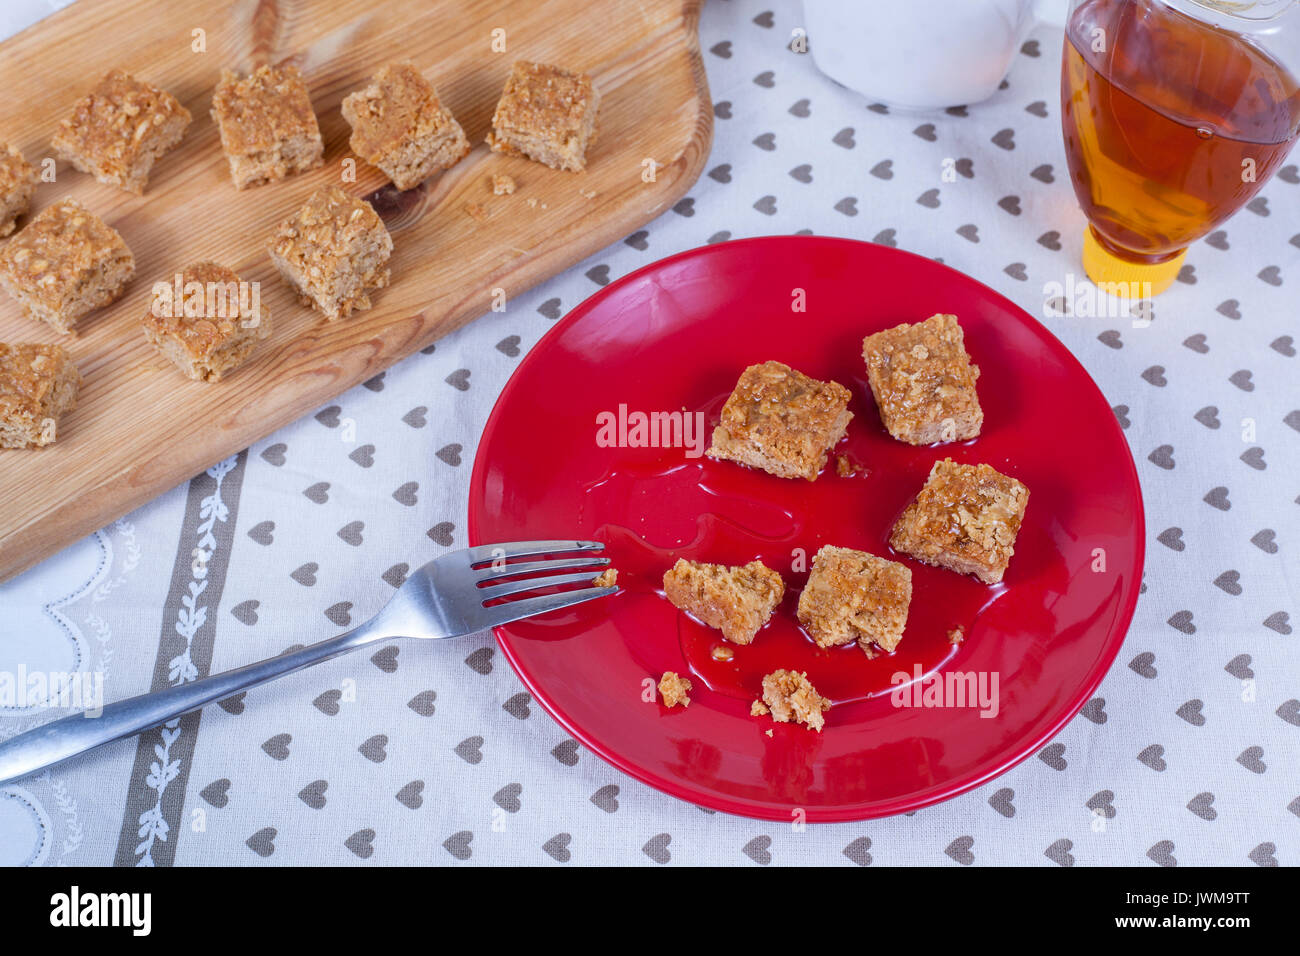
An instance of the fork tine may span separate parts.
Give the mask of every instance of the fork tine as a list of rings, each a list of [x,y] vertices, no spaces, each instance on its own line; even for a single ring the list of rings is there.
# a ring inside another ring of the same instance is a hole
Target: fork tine
[[[475,625],[477,629],[486,629],[510,623],[524,618],[565,608],[615,593],[620,589],[616,587],[604,587],[600,588],[589,588],[519,600],[505,604],[482,609],[481,616],[475,615]]]
[[[513,577],[523,574],[545,571],[557,571],[585,567],[598,568],[610,564],[610,559],[603,557],[584,558],[522,562],[495,567],[491,566],[484,568],[473,569],[471,573],[476,581],[481,582],[500,578]]]
[[[512,558],[579,551],[590,552],[602,551],[605,546],[601,542],[567,539],[569,540],[548,540],[513,542],[478,546],[465,549],[471,565],[503,558]]]
[[[545,576],[521,580],[515,580],[479,589],[477,593],[482,602],[545,587],[584,582],[590,583],[596,575],[589,571],[584,573]]]

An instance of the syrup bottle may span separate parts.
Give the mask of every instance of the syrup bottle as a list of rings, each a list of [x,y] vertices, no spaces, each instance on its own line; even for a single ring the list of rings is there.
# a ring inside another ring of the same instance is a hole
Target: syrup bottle
[[[1086,273],[1105,290],[1135,299],[1163,292],[1177,277],[1189,244],[1206,234],[1248,202],[1283,162],[1300,130],[1300,89],[1294,72],[1300,60],[1300,0],[1072,0],[1065,36],[1062,75],[1062,123],[1071,181],[1088,222],[1082,259]]]

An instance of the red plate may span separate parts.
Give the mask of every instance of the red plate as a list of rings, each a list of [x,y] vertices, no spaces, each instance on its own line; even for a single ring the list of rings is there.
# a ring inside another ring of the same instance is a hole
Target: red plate
[[[471,544],[556,537],[606,541],[624,593],[562,613],[496,630],[502,650],[532,695],[581,743],[628,774],[682,799],[722,811],[784,821],[802,809],[809,821],[857,820],[909,811],[977,787],[1036,751],[1072,718],[1095,690],[1120,648],[1139,593],[1144,549],[1143,507],[1133,460],[1110,407],[1078,361],[1031,316],[975,280],[917,255],[856,241],[817,237],[771,237],[707,246],[660,261],[609,285],[569,313],[525,358],[501,395],[484,431],[474,468],[468,513]],[[601,412],[703,412],[708,432],[744,366],[770,359],[852,388],[854,421],[836,451],[869,471],[846,479],[829,467],[816,482],[783,479],[672,447],[604,447],[596,425]],[[866,383],[860,343],[866,334],[943,311],[958,314],[979,378],[985,433],[967,443],[917,448],[893,440],[883,431]],[[947,455],[960,462],[985,462],[1027,484],[1031,498],[1005,582],[995,587],[902,557],[887,545],[892,524],[923,483],[933,461]],[[904,639],[895,654],[869,661],[855,645],[819,650],[798,626],[793,611],[807,572],[798,560],[828,542],[905,561],[913,570],[914,595]],[[677,611],[662,596],[662,573],[679,557],[731,564],[760,558],[787,580],[787,598],[753,644],[735,648],[730,662],[713,659],[721,636]],[[748,715],[764,674],[779,667],[802,670],[835,704],[821,733]],[[694,682],[690,708],[666,709],[642,691],[665,670],[676,670]],[[997,679],[997,707],[956,706],[950,675],[968,675],[990,695]],[[925,706],[924,690],[942,680],[951,692],[942,707]],[[891,694],[905,678],[912,707]],[[953,646],[946,635],[959,625],[965,642]],[[793,311],[801,289],[806,311]]]

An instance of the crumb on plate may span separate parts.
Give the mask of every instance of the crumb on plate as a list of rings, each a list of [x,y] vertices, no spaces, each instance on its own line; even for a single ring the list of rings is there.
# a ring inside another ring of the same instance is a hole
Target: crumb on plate
[[[673,671],[665,671],[659,681],[658,688],[663,704],[670,709],[680,703],[683,707],[689,706],[690,700],[688,693],[692,688],[692,683],[689,679],[683,678]]]
[[[795,722],[805,724],[809,729],[820,732],[824,725],[824,712],[830,709],[832,703],[819,695],[807,677],[806,673],[780,669],[765,676],[762,681],[763,693],[763,702],[770,711],[774,722]]]
[[[851,477],[855,475],[865,473],[867,469],[853,462],[846,455],[837,455],[835,461],[837,475],[841,477]]]

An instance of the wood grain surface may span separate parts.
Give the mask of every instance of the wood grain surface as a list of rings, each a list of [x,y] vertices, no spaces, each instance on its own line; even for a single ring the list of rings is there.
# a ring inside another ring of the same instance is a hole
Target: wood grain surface
[[[0,296],[0,341],[59,342],[69,349],[84,378],[79,406],[60,423],[58,443],[43,450],[0,450],[0,579],[7,578],[295,419],[493,307],[493,290],[502,289],[507,300],[627,234],[670,207],[699,176],[711,144],[712,113],[696,32],[700,0],[552,0],[82,0],[0,45],[0,140],[12,141],[34,164],[52,154],[48,142],[58,122],[103,73],[117,66],[173,92],[195,116],[181,145],[158,161],[142,198],[102,184],[60,161],[55,182],[38,187],[32,212],[73,195],[120,232],[136,256],[137,274],[120,301],[81,320],[77,337],[60,335]],[[393,236],[392,285],[376,296],[374,309],[331,324],[299,304],[270,263],[264,247],[276,223],[297,209],[312,191],[331,182],[373,201]],[[248,364],[216,385],[185,380],[145,342],[138,319],[150,308],[152,285],[199,259],[215,259],[259,284],[275,326]],[[344,181],[350,132],[338,104],[386,61],[412,59],[435,84],[476,147],[458,166],[406,193],[395,193],[378,171],[356,159],[356,182]],[[236,192],[209,113],[212,91],[223,68],[245,70],[264,62],[296,62],[306,77],[326,147],[324,167],[271,185]],[[490,152],[482,143],[511,62],[522,57],[591,72],[604,97],[586,173],[567,173]],[[513,196],[494,196],[490,179],[508,173],[519,185]],[[493,30],[505,30],[506,51],[493,51]],[[652,183],[643,174],[648,159],[656,164]],[[199,29],[206,51],[193,50]]]

